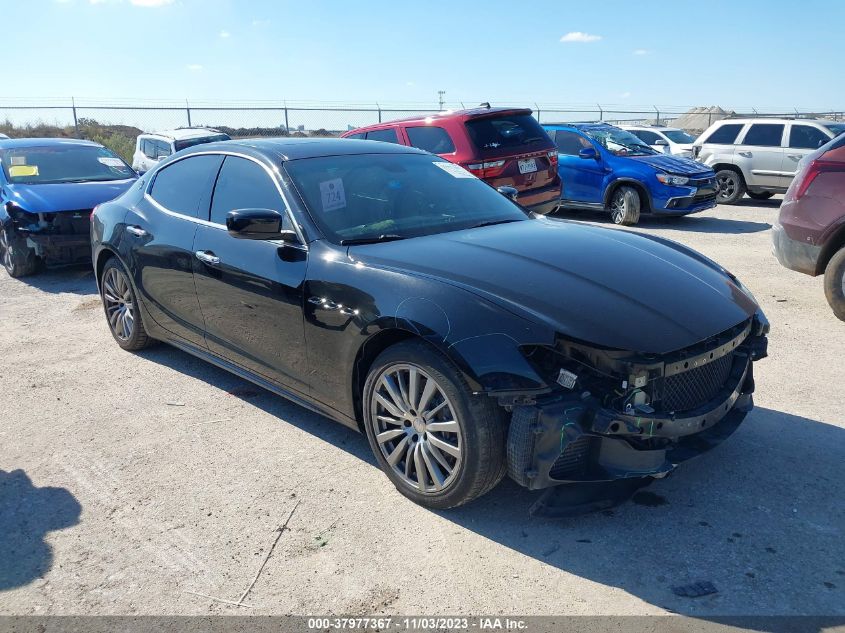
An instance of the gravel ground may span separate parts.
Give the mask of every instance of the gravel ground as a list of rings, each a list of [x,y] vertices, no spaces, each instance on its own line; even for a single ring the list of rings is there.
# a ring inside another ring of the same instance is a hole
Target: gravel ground
[[[83,269],[54,271],[25,280],[12,280],[0,269],[0,383],[5,391],[0,417],[0,614],[483,614],[654,614],[676,612],[704,618],[718,614],[845,614],[845,490],[842,486],[845,324],[835,319],[824,300],[821,280],[786,271],[771,255],[769,229],[777,214],[777,201],[765,206],[737,205],[679,220],[646,220],[635,229],[684,242],[728,267],[756,294],[771,322],[770,357],[756,365],[756,409],[730,441],[649,488],[661,505],[626,504],[612,511],[563,520],[528,518],[528,508],[538,497],[507,481],[478,502],[454,511],[432,512],[414,505],[396,492],[376,466],[364,437],[165,345],[134,355],[121,351],[109,336],[91,273]],[[297,508],[242,608],[195,594],[236,601],[251,584],[283,521]],[[719,593],[698,599],[676,597],[670,588],[698,581],[712,581]]]

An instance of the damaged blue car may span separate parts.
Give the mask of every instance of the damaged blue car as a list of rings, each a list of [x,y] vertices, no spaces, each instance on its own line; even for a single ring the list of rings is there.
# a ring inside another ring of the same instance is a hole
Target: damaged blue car
[[[139,177],[126,162],[108,149],[94,142],[71,139],[32,139],[0,139],[0,256],[8,275],[16,278],[36,273],[47,265],[86,263],[90,256],[90,217],[94,206],[122,195]]]

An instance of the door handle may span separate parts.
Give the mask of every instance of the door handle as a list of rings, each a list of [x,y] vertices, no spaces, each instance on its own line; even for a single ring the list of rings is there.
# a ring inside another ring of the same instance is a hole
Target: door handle
[[[742,151],[738,152],[739,155],[746,158],[751,158],[753,155],[753,153],[748,151]]]
[[[799,161],[804,157],[800,155],[796,155],[792,154],[793,155],[787,155],[790,159],[794,160]]]
[[[138,226],[134,225],[126,226],[126,231],[131,234],[137,237],[144,237],[148,235],[148,232]]]
[[[206,264],[211,265],[216,265],[220,263],[220,258],[208,251],[196,251],[195,256],[201,261]]]

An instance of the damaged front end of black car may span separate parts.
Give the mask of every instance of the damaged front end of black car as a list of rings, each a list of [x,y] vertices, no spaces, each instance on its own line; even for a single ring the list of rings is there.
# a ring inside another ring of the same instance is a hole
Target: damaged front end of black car
[[[507,397],[499,401],[513,410],[507,449],[509,476],[528,489],[540,489],[563,484],[602,484],[628,479],[629,485],[596,486],[594,495],[564,502],[570,511],[593,506],[594,497],[610,506],[638,488],[673,471],[677,465],[710,450],[734,433],[753,406],[753,363],[767,356],[768,321],[759,310],[753,317],[697,345],[665,354],[640,354],[597,347],[559,337],[553,346],[527,346],[523,351],[539,373],[558,385],[554,391],[538,397]]]

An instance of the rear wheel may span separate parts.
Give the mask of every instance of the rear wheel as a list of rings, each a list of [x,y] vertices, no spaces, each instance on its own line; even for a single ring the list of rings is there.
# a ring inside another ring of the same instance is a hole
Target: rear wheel
[[[754,192],[748,191],[747,194],[749,197],[755,200],[767,200],[771,198],[774,194],[771,192]]]
[[[125,350],[134,351],[147,347],[155,342],[146,332],[140,316],[140,311],[136,296],[129,280],[128,274],[122,265],[116,258],[112,258],[104,265],[100,287],[100,293],[110,330],[118,345]]]
[[[717,193],[717,203],[726,204],[734,204],[745,194],[745,183],[740,173],[733,169],[723,169],[716,173]]]
[[[639,219],[641,207],[641,199],[638,191],[632,187],[628,186],[621,186],[615,190],[611,196],[609,207],[611,218],[615,225],[632,225],[637,223]]]
[[[9,275],[14,278],[18,278],[33,274],[39,270],[40,262],[33,249],[26,245],[26,241],[17,235],[9,226],[0,229],[0,253],[4,267]]]
[[[488,492],[502,479],[506,471],[506,414],[493,400],[485,396],[474,396],[458,372],[449,361],[420,341],[407,341],[389,348],[376,359],[366,381],[363,401],[365,428],[370,445],[380,466],[402,494],[419,504],[433,509],[446,509],[464,504]]]
[[[824,286],[826,298],[834,313],[839,319],[845,321],[845,248],[841,248],[829,261],[824,274]]]

